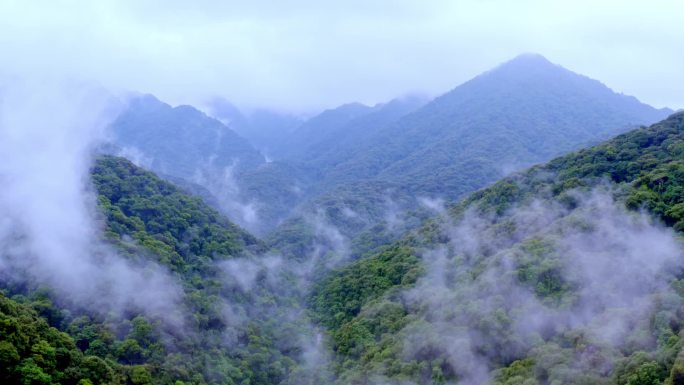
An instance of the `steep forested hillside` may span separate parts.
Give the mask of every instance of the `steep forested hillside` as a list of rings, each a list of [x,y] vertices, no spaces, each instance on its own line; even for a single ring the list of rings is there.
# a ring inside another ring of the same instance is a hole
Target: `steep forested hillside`
[[[303,162],[311,167],[315,167],[321,170],[326,170],[349,157],[369,138],[373,137],[374,133],[387,125],[416,110],[428,101],[415,95],[392,100],[386,103],[370,107],[357,103],[344,105],[324,112],[312,118],[294,131],[281,145],[280,153],[275,153],[285,160],[293,162]]]
[[[557,159],[505,179],[450,207],[445,214],[396,244],[337,271],[313,289],[310,303],[320,323],[327,327],[333,339],[340,383],[442,383],[551,384],[572,383],[595,384],[678,384],[684,377],[684,339],[682,335],[684,300],[684,247],[676,233],[682,231],[684,196],[684,114],[680,113],[648,128],[638,129],[601,144]]]
[[[114,143],[122,149],[124,154],[140,155],[140,163],[157,172],[193,180],[207,168],[214,167],[220,169],[233,165],[239,170],[253,168],[264,162],[264,157],[245,140],[220,122],[205,115],[191,106],[179,106],[174,108],[150,95],[145,95],[131,100],[123,112],[111,125],[111,133],[114,137]]]
[[[298,368],[302,353],[301,341],[291,338],[297,334],[297,301],[284,295],[277,296],[261,282],[261,265],[257,262],[265,250],[261,243],[202,202],[124,159],[106,156],[97,160],[92,170],[106,241],[139,270],[166,269],[181,288],[181,302],[164,313],[149,314],[146,308],[123,304],[117,312],[103,312],[84,303],[75,303],[51,290],[25,282],[7,281],[6,298],[0,296],[2,378],[9,383],[44,384],[108,383],[121,384],[261,384],[288,383],[306,375],[305,370]],[[280,303],[290,312],[290,321],[279,318]],[[240,264],[239,275],[230,275],[231,264]],[[121,284],[126,285],[127,277],[121,276]],[[140,292],[138,296],[145,297],[151,294]],[[152,298],[161,301],[162,293]]]
[[[84,354],[72,337],[52,327],[30,306],[17,303],[0,294],[0,357],[0,380],[6,384],[83,384],[118,383],[123,381],[105,360],[95,355]]]
[[[425,211],[423,200],[437,197],[455,200],[512,172],[580,147],[593,143],[642,124],[649,124],[666,117],[670,110],[657,110],[631,97],[615,93],[599,82],[574,73],[554,64],[537,55],[523,55],[469,81],[411,113],[367,129],[372,113],[349,123],[350,128],[357,124],[359,129],[347,128],[315,151],[304,152],[306,159],[321,167],[324,178],[317,183],[318,192],[302,205],[300,221],[313,211],[332,212],[327,217],[329,223],[340,228],[343,235],[358,243],[357,237],[368,239],[381,230],[383,239],[391,238],[389,218],[396,217],[395,213],[413,210]],[[351,227],[333,213],[343,210],[358,211],[358,225]],[[272,236],[279,240],[287,237],[292,221],[287,221]],[[395,201],[392,208],[378,214],[377,200]],[[315,245],[311,238],[296,241]],[[403,222],[416,223],[412,216]],[[369,196],[368,192],[374,190],[378,195]]]
[[[640,124],[649,124],[666,117],[670,110],[657,110],[640,102],[633,97],[617,94],[599,82],[574,73],[554,64],[537,55],[522,55],[467,82],[375,134],[372,139],[361,143],[351,159],[339,159],[340,164],[327,174],[331,182],[376,178],[397,182],[421,193],[440,194],[455,198],[466,192],[479,188],[509,172],[540,162],[593,141],[601,140]]]

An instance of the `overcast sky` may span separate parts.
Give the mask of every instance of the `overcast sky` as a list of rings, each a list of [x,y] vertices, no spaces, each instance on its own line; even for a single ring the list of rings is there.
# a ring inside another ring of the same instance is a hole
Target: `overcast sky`
[[[333,2],[318,0],[225,1],[221,0],[128,0],[64,1],[0,0],[0,70],[2,76],[30,76],[35,74],[93,80],[111,89],[150,92],[171,103],[196,103],[218,94],[244,107],[264,106],[303,113],[352,101],[374,104],[412,91],[436,96],[480,73],[523,52],[536,52],[571,70],[600,80],[617,91],[627,93],[655,106],[684,107],[684,2],[675,0],[623,1],[479,0],[457,1],[352,0]]]

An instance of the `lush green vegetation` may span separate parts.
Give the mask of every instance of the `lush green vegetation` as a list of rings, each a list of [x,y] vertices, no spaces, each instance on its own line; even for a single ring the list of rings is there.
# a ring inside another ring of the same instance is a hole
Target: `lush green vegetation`
[[[265,313],[258,303],[275,303],[275,297],[262,287],[248,293],[240,292],[227,280],[218,263],[224,260],[260,254],[266,250],[261,243],[196,198],[187,195],[169,183],[121,158],[106,156],[98,159],[91,172],[106,229],[105,237],[134,263],[152,260],[169,269],[182,286],[184,294],[180,312],[183,326],[168,323],[165,317],[151,318],[141,309],[130,308],[123,314],[106,314],[52,296],[49,290],[20,286],[9,286],[7,294],[22,305],[3,298],[3,312],[9,316],[29,320],[36,325],[20,329],[11,318],[4,325],[8,328],[2,337],[16,347],[5,346],[4,375],[24,378],[26,384],[76,383],[82,379],[93,383],[164,384],[182,383],[203,384],[262,384],[285,383],[296,370],[300,350],[295,343],[283,341],[295,326],[277,322],[277,314]],[[224,314],[227,303],[241,311],[244,322],[228,325]],[[37,379],[18,374],[24,371]]]
[[[652,120],[664,113],[612,92],[599,83],[559,69],[541,59],[527,57],[481,76],[416,111],[417,100],[369,108],[353,104],[311,120],[296,140],[298,153],[288,153],[294,163],[268,162],[246,142],[220,123],[187,106],[172,108],[148,96],[135,101],[113,126],[122,146],[140,147],[156,170],[188,178],[207,163],[220,169],[234,164],[241,194],[267,204],[261,218],[272,224],[282,221],[296,205],[303,217],[287,220],[264,244],[197,198],[122,158],[100,156],[91,170],[105,242],[136,267],[161,266],[179,285],[182,297],[173,314],[152,314],[130,304],[112,313],[58,296],[49,289],[22,282],[7,282],[0,296],[0,382],[36,384],[324,384],[493,382],[498,385],[583,383],[588,384],[679,384],[684,379],[684,276],[676,268],[657,278],[645,313],[628,314],[629,305],[601,305],[599,322],[619,321],[625,332],[620,343],[608,342],[597,325],[564,321],[596,310],[583,308],[580,299],[585,283],[568,272],[567,260],[574,250],[563,242],[567,234],[590,234],[595,228],[581,194],[600,189],[634,213],[644,211],[675,231],[684,232],[684,114],[677,114],[654,126],[631,131],[606,142],[513,175],[448,207],[446,215],[429,220],[429,209],[418,209],[417,195],[459,197],[489,183],[511,169],[542,160],[635,123]],[[522,332],[541,308],[553,312],[558,325],[529,327],[535,332]],[[351,264],[327,271],[336,259]],[[322,337],[309,323],[310,319],[326,331]],[[317,164],[306,168],[295,163],[309,159]],[[531,222],[523,210],[538,210]],[[326,347],[335,354],[328,366]],[[286,257],[272,256],[272,246]]]
[[[498,271],[503,255],[512,260],[513,271],[498,276],[499,284],[504,286],[507,279],[529,289],[547,308],[570,311],[576,307],[578,283],[563,277],[563,255],[571,251],[563,249],[559,242],[563,235],[573,231],[585,232],[593,226],[579,214],[568,215],[581,206],[581,192],[601,188],[627,207],[636,211],[644,209],[678,231],[684,230],[682,223],[684,144],[684,114],[679,113],[658,124],[629,132],[604,143],[554,160],[503,180],[450,207],[448,217],[431,221],[392,247],[340,269],[319,284],[310,299],[318,320],[329,329],[336,354],[336,365],[340,383],[365,383],[375,378],[424,383],[443,383],[460,379],[459,365],[447,359],[454,354],[441,341],[443,333],[461,335],[434,320],[446,319],[456,325],[467,320],[470,332],[488,337],[476,339],[482,360],[486,360],[491,380],[497,384],[585,383],[590,384],[675,384],[681,381],[684,340],[680,332],[684,320],[678,310],[684,303],[681,277],[662,277],[664,286],[654,296],[659,299],[649,311],[650,320],[640,319],[617,349],[592,337],[589,326],[556,334],[552,332],[531,341],[517,341],[518,334],[510,329],[511,321],[525,311],[527,303],[515,304],[515,296],[491,309],[483,305],[481,295],[493,289],[480,275],[487,271]],[[422,286],[414,289],[418,275],[435,256],[425,250],[441,250],[456,263],[451,284],[429,287],[429,277],[420,281]],[[467,268],[457,269],[466,257],[448,250],[467,250],[450,243],[454,223],[472,220],[474,214],[486,222],[468,222],[486,242],[467,258]],[[533,224],[518,229],[513,212],[536,202],[542,202],[564,213],[535,229]],[[429,292],[441,288],[416,302],[406,301],[413,295]],[[582,361],[589,352],[595,361],[591,364]],[[436,308],[429,305],[433,300],[443,304]]]
[[[523,56],[477,77],[419,108],[412,102],[395,101],[355,119],[350,119],[340,128],[339,118],[354,115],[343,113],[354,106],[328,112],[310,122],[324,138],[310,134],[311,127],[302,128],[303,137],[310,137],[310,143],[299,138],[299,144],[289,151],[285,160],[306,162],[309,167],[318,168],[322,178],[310,187],[315,193],[308,197],[297,215],[305,216],[317,210],[324,212],[325,220],[358,245],[357,250],[362,253],[373,249],[375,242],[370,242],[390,212],[380,200],[391,197],[403,211],[420,209],[419,197],[439,197],[455,201],[502,178],[509,173],[626,131],[641,124],[650,124],[666,117],[670,110],[657,110],[630,97],[617,94],[599,82],[568,71],[537,56]],[[275,247],[284,248],[293,221],[286,221],[274,232]],[[378,241],[395,241],[400,236],[381,229]],[[359,212],[354,220],[337,214],[346,208]],[[296,239],[294,243],[315,247],[320,241]],[[410,219],[406,228],[419,226],[423,221]],[[322,125],[331,115],[338,118],[327,127]]]
[[[5,384],[75,384],[84,385],[89,384],[122,383],[126,373],[120,370],[116,363],[103,359],[90,352],[84,353],[71,336],[52,327],[30,306],[18,303],[0,294],[0,375],[0,381]],[[146,367],[133,366],[131,370],[147,374]],[[129,377],[132,383],[138,384],[138,375]]]
[[[131,236],[141,245],[155,253],[161,263],[169,266],[175,271],[185,274],[193,272],[206,273],[215,259],[226,258],[239,255],[247,250],[258,251],[262,248],[256,239],[231,222],[197,198],[190,196],[171,184],[163,181],[150,172],[137,167],[131,163],[120,158],[110,157],[101,157],[91,172],[93,181],[98,191],[99,204],[106,216],[107,234],[111,239],[120,242],[124,236]]]

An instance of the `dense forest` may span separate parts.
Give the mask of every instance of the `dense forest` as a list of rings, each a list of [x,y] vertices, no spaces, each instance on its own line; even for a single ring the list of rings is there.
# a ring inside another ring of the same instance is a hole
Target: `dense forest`
[[[183,299],[177,310],[182,320],[172,320],[173,313],[147,316],[145,308],[126,308],[124,314],[102,314],[53,295],[48,287],[18,285],[6,289],[2,301],[3,348],[2,353],[3,379],[11,383],[38,384],[88,384],[214,383],[257,384],[284,383],[296,369],[295,360],[300,353],[296,341],[284,341],[295,325],[273,324],[275,315],[257,307],[259,301],[272,302],[275,296],[264,291],[244,291],[238,286],[224,283],[227,276],[220,263],[227,260],[259,255],[265,251],[264,245],[202,202],[124,159],[105,156],[98,159],[92,170],[92,179],[97,191],[98,204],[105,226],[104,238],[121,253],[134,262],[153,261],[167,268],[182,285]],[[229,305],[232,315],[225,314]]]
[[[666,117],[672,110],[652,108],[632,97],[616,93],[601,83],[563,68],[538,55],[521,55],[476,77],[432,100],[416,96],[398,98],[371,107],[360,103],[351,103],[327,110],[298,123],[285,114],[258,112],[244,114],[224,100],[211,103],[207,115],[190,106],[172,107],[149,95],[135,98],[124,106],[123,113],[110,126],[115,154],[128,157],[165,177],[179,178],[204,187],[213,195],[217,207],[244,228],[263,238],[281,239],[295,223],[313,233],[321,222],[340,228],[343,235],[349,239],[367,238],[383,227],[383,240],[393,237],[388,218],[413,210],[407,221],[432,213],[422,205],[422,198],[456,200],[513,172],[572,150],[595,143],[643,124],[651,124]],[[353,212],[356,224],[351,227],[337,211]],[[316,237],[303,237],[296,241],[316,248]]]
[[[442,383],[461,380],[467,383],[528,384],[556,383],[617,384],[678,384],[684,377],[684,344],[680,334],[684,301],[682,286],[681,242],[675,233],[683,229],[681,220],[684,131],[684,114],[680,113],[651,127],[634,130],[602,144],[557,159],[505,179],[448,208],[443,217],[435,219],[393,246],[341,269],[319,283],[309,300],[316,317],[331,333],[341,383],[395,382]]]
[[[675,385],[684,381],[684,114],[670,111],[656,109],[534,55],[523,55],[499,66],[430,101],[420,97],[403,97],[372,106],[352,102],[305,119],[265,110],[243,113],[224,99],[214,99],[205,113],[190,105],[172,106],[146,94],[115,102],[118,115],[106,128],[107,140],[67,149],[90,160],[83,170],[46,176],[53,183],[37,184],[65,207],[20,205],[6,196],[28,192],[23,184],[2,197],[7,219],[0,218],[0,376],[2,384],[176,384],[294,385],[323,384],[429,384],[558,385],[562,384]],[[47,219],[36,231],[18,218]],[[60,178],[84,184],[59,190]],[[29,172],[54,164],[44,158]]]
[[[393,382],[534,384],[539,383],[676,384],[684,374],[680,315],[684,301],[678,232],[682,230],[684,113],[647,128],[642,128],[509,177],[454,204],[403,239],[351,264],[329,271],[323,268],[307,276],[315,285],[298,291],[273,287],[304,277],[285,267],[273,270],[287,274],[274,278],[262,263],[247,291],[227,275],[224,263],[238,262],[240,275],[247,275],[251,261],[268,259],[266,246],[196,198],[121,158],[101,156],[91,170],[107,241],[134,262],[144,256],[169,269],[183,285],[182,331],[165,317],[145,315],[145,309],[130,308],[124,315],[102,314],[53,295],[48,287],[15,284],[6,288],[2,297],[2,377],[8,383],[44,384],[59,383],[237,383],[342,383]],[[327,361],[323,350],[315,352],[320,366],[310,367],[310,349],[300,342],[319,339],[316,324],[325,329],[334,355]],[[584,262],[601,274],[620,269],[616,279],[586,275]],[[605,262],[594,266],[595,256],[605,257]],[[241,313],[239,322],[224,312]]]

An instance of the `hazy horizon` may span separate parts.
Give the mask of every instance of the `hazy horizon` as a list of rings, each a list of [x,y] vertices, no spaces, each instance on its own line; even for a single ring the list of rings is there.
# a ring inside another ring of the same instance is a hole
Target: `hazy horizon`
[[[684,53],[673,48],[683,40],[684,32],[677,19],[684,6],[674,1],[658,0],[645,10],[637,1],[579,2],[549,2],[534,0],[512,3],[497,0],[417,3],[408,1],[348,2],[340,6],[300,0],[272,3],[259,1],[246,4],[205,0],[190,6],[178,1],[162,2],[105,1],[86,4],[69,1],[27,3],[9,0],[0,5],[0,42],[10,59],[0,65],[2,77],[32,76],[63,77],[98,83],[116,92],[131,91],[153,94],[170,104],[199,104],[218,95],[245,109],[266,108],[296,113],[311,113],[353,101],[371,105],[409,94],[437,96],[522,53],[537,53],[570,70],[601,81],[615,91],[629,95],[655,107],[684,108],[684,98],[677,88],[684,80],[680,69]]]

